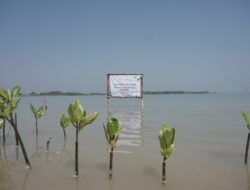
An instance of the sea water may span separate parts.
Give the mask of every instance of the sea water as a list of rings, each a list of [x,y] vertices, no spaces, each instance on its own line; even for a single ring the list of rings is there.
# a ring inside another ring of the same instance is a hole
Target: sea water
[[[250,189],[250,172],[244,162],[245,145],[247,140],[248,130],[241,115],[242,110],[250,112],[250,94],[197,94],[185,95],[145,95],[143,101],[143,108],[140,99],[111,99],[108,104],[105,96],[78,96],[23,97],[17,111],[18,120],[17,121],[19,130],[27,150],[32,167],[31,171],[26,169],[22,153],[20,147],[15,147],[14,131],[7,124],[6,131],[7,140],[4,147],[1,138],[0,173],[0,189],[15,189],[30,190],[51,189],[55,190],[70,189],[105,189],[109,190],[142,189],[146,190],[159,189],[193,189],[216,189],[220,190],[227,189]],[[82,129],[79,134],[79,178],[72,178],[74,171],[74,148],[75,130],[73,126],[66,127],[67,139],[63,138],[63,131],[59,123],[61,114],[67,114],[67,107],[75,98],[79,99],[88,113],[99,110],[100,114],[96,121]],[[175,144],[174,151],[167,161],[166,167],[167,181],[165,185],[161,185],[161,166],[162,158],[158,138],[158,131],[165,120],[170,126],[176,128]],[[102,125],[106,124],[108,117],[117,117],[123,127],[113,158],[113,179],[108,178],[109,153]],[[48,108],[45,116],[38,121],[39,133],[36,137],[35,128],[35,120],[29,107],[29,102],[37,106],[44,104],[44,97]],[[46,151],[46,143],[51,136],[49,152]]]

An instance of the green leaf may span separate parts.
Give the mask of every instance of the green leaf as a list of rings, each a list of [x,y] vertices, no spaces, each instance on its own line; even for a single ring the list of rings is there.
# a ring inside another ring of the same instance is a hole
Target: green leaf
[[[111,118],[107,123],[107,132],[110,139],[110,142],[114,140],[117,140],[122,128],[120,127],[119,122],[117,118]]]
[[[38,119],[39,119],[44,115],[45,111],[45,110],[44,106],[40,106],[39,109],[38,109],[36,114]]]
[[[20,101],[20,98],[16,99],[12,99],[11,104],[11,106],[12,110],[16,109]]]
[[[100,112],[94,112],[81,118],[80,122],[79,127],[80,130],[86,126],[87,125],[91,123],[98,117],[99,113]]]
[[[36,114],[36,109],[30,102],[30,108],[34,115]]]
[[[173,150],[174,144],[173,145],[174,141],[175,133],[175,128],[172,128],[171,131],[166,122],[164,122],[160,130],[159,131],[158,138],[160,143],[161,149],[161,153],[164,158],[165,159],[169,157]]]
[[[64,114],[62,114],[60,121],[60,123],[61,127],[65,128],[69,125],[70,121],[70,118],[66,118]]]
[[[11,91],[11,95],[13,97],[11,98],[16,97],[20,95],[21,88],[18,84],[17,86],[13,87]]]
[[[4,121],[3,119],[0,119],[0,129],[3,127]]]
[[[8,107],[7,106],[4,110],[0,111],[0,118],[5,119],[7,119],[10,114],[10,108]]]
[[[244,111],[242,111],[242,115],[249,129],[250,125],[250,119],[248,113]]]
[[[7,90],[8,96],[8,101],[11,101],[12,99],[10,90],[9,89]]]
[[[4,100],[7,100],[8,98],[8,93],[6,89],[1,87],[0,88],[0,98]]]
[[[81,104],[79,100],[77,99],[73,101],[68,107],[68,113],[72,122],[75,123],[81,122],[80,121],[81,119],[86,113]]]

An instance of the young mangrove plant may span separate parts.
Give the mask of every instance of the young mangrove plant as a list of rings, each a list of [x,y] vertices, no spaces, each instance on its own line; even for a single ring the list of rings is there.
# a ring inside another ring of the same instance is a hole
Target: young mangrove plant
[[[171,131],[166,122],[164,122],[160,130],[159,131],[158,137],[160,142],[161,149],[161,153],[163,157],[162,168],[162,183],[166,184],[166,161],[172,152],[174,147],[174,146],[175,128],[172,128]]]
[[[28,158],[24,144],[20,135],[17,127],[17,123],[14,118],[13,113],[16,109],[19,103],[20,99],[19,97],[21,93],[21,87],[19,86],[15,86],[10,92],[9,88],[7,91],[5,88],[0,87],[0,117],[3,121],[4,120],[8,121],[13,128],[15,132],[16,138],[17,138],[19,143],[20,143],[24,158],[27,165],[31,168],[31,165]]]
[[[109,150],[110,150],[110,154],[109,171],[109,177],[112,178],[113,160],[113,151],[116,146],[117,142],[118,139],[121,132],[122,127],[121,127],[117,118],[112,118],[107,122],[107,126],[103,125],[105,136],[107,140],[110,147]]]
[[[242,110],[242,115],[246,123],[248,129],[250,130],[250,118],[247,112],[243,111]],[[250,132],[249,130],[248,135],[247,142],[246,143],[245,158],[245,165],[247,162],[248,154],[249,144],[250,136]]]
[[[39,119],[44,115],[45,111],[45,110],[44,106],[40,106],[37,110],[30,102],[30,108],[33,114],[34,114],[35,121],[36,131],[37,136],[38,134],[38,119]]]
[[[64,140],[66,137],[66,132],[65,128],[69,125],[71,120],[69,120],[71,119],[64,116],[66,115],[62,114],[60,121],[60,126],[62,127],[64,135]]]
[[[91,123],[97,118],[99,114],[98,112],[94,112],[89,114],[87,114],[85,109],[83,107],[78,99],[75,99],[68,107],[68,112],[71,124],[75,127],[76,131],[75,146],[75,174],[76,178],[79,174],[78,167],[78,134],[81,129],[82,129],[87,125]]]

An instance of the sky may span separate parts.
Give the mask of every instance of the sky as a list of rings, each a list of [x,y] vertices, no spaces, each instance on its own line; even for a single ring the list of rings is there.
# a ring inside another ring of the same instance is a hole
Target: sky
[[[24,0],[0,0],[0,86],[10,88],[17,84],[21,85],[24,94],[32,91],[41,92],[55,90],[78,92],[106,92],[106,73],[144,73],[144,90],[191,90],[195,91],[204,90],[223,92],[250,92],[250,0],[244,0],[112,0],[85,0],[81,1],[49,0],[34,0],[30,1]]]

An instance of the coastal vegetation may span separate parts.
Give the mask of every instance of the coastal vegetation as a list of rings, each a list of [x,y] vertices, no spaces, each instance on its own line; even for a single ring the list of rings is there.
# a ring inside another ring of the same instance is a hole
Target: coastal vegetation
[[[33,114],[34,114],[35,121],[36,131],[37,136],[38,134],[38,120],[45,114],[45,110],[44,106],[40,106],[38,109],[36,108],[30,103],[30,108]]]
[[[161,153],[163,157],[162,166],[162,183],[166,183],[166,161],[169,157],[172,152],[174,147],[175,129],[175,128],[170,129],[168,126],[168,125],[165,121],[159,131],[158,137],[159,139],[161,149]]]
[[[75,99],[68,107],[68,113],[70,121],[71,122],[64,122],[65,126],[65,127],[71,123],[75,128],[76,132],[75,143],[75,175],[77,178],[79,174],[78,165],[78,135],[80,131],[81,130],[87,125],[93,122],[98,117],[99,113],[100,112],[95,112],[88,114],[87,115],[86,111],[78,99]],[[64,117],[65,119],[65,116]]]
[[[17,85],[18,86],[13,87],[12,90],[7,89],[0,87],[0,119],[5,120],[3,121],[8,121],[14,130],[16,137],[18,143],[19,141],[22,150],[25,161],[29,168],[31,168],[31,165],[28,158],[25,147],[19,132],[17,125],[16,119],[14,119],[14,112],[17,108],[20,101],[20,99],[19,97],[21,93],[21,87]]]
[[[110,154],[109,171],[109,177],[112,178],[113,160],[113,151],[117,144],[117,141],[121,132],[122,128],[119,123],[118,119],[116,118],[112,118],[107,122],[107,126],[106,127],[103,123],[103,127],[106,139],[109,145]]]
[[[106,93],[94,92],[89,93],[75,92],[70,92],[54,91],[51,91],[47,92],[39,92],[41,93],[36,92],[32,92],[28,94],[23,94],[23,96],[90,96],[97,95],[102,96],[106,95]],[[214,93],[216,92],[202,91],[183,91],[179,90],[181,91],[144,91],[143,94],[146,95],[153,95],[176,94],[207,94]]]
[[[68,127],[69,123],[70,125],[70,118],[69,117],[65,117],[65,116],[63,113],[60,120],[60,125],[63,130],[64,136],[65,139],[66,137],[66,132],[65,128]]]

